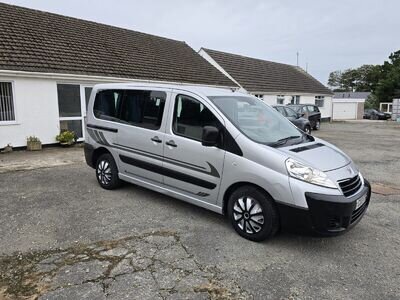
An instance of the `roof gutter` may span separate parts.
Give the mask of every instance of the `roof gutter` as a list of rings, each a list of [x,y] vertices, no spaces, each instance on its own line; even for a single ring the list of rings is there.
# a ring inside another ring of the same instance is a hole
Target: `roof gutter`
[[[114,83],[119,82],[123,83],[128,82],[156,83],[165,84],[172,84],[186,86],[202,86],[218,88],[238,89],[238,86],[230,86],[216,85],[204,84],[185,82],[165,81],[157,80],[128,78],[114,77],[98,76],[77,74],[55,73],[31,72],[26,71],[4,70],[0,70],[0,76],[9,77],[31,78],[61,80],[76,81],[96,84],[97,83]]]
[[[326,96],[333,96],[333,93],[329,93],[311,92],[303,92],[289,91],[285,92],[281,91],[273,92],[253,91],[249,91],[249,93],[253,94],[272,95],[276,96],[277,95],[291,96],[295,95],[306,96],[313,96],[317,95]]]

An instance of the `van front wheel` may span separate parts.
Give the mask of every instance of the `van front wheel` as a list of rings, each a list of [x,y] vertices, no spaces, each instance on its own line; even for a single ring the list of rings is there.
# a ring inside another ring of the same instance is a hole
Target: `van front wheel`
[[[118,176],[118,170],[115,162],[111,154],[106,153],[100,156],[97,161],[96,166],[96,177],[98,182],[102,188],[110,190],[114,189],[120,186],[121,182]]]
[[[258,242],[262,241],[275,235],[279,228],[279,218],[278,213],[270,196],[257,187],[249,185],[240,187],[230,195],[228,205],[228,215],[235,230],[238,234],[247,239]]]

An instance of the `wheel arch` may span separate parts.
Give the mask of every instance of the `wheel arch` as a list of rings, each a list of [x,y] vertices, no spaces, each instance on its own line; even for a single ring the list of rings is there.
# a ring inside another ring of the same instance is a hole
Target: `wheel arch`
[[[106,153],[112,155],[112,154],[109,150],[104,147],[99,147],[93,151],[92,160],[92,164],[96,169],[96,164],[98,159],[101,155],[106,154]]]
[[[264,193],[268,196],[273,200],[274,204],[276,204],[274,199],[269,192],[260,186],[251,182],[241,181],[242,182],[238,182],[234,183],[227,188],[225,192],[223,197],[222,210],[223,215],[226,215],[227,211],[228,204],[229,198],[232,193],[239,188],[243,186],[252,186],[258,189]]]

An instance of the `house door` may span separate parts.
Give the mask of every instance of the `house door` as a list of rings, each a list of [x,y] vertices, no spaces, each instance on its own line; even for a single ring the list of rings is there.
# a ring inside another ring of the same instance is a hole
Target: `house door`
[[[66,130],[73,131],[78,139],[78,141],[84,140],[85,135],[84,126],[84,116],[86,115],[87,105],[90,95],[92,88],[91,86],[82,86],[78,84],[57,84],[58,105],[59,109],[60,128],[60,132]]]

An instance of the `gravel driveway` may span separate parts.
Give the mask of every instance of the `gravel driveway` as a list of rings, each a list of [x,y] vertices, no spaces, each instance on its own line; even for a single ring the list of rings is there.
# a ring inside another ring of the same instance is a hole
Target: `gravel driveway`
[[[312,133],[337,145],[348,153],[359,166],[362,172],[375,186],[371,204],[363,220],[350,232],[335,238],[317,238],[283,232],[273,239],[262,243],[250,242],[238,236],[224,217],[174,199],[131,185],[126,185],[115,191],[105,191],[98,186],[93,171],[77,159],[62,165],[30,170],[10,171],[0,174],[0,299],[152,299],[343,299],[400,299],[400,126],[386,123],[323,123],[320,131]],[[0,159],[8,160],[4,154]],[[78,157],[82,151],[75,152]]]

